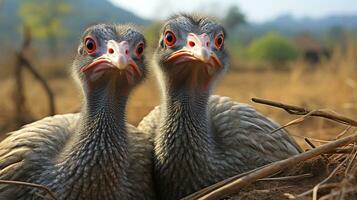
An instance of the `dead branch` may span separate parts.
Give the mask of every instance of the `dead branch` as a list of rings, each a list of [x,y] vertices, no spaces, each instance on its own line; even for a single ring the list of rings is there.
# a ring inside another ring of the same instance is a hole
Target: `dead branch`
[[[347,133],[348,133],[351,128],[351,126],[349,126],[344,129],[346,130],[344,130],[339,134],[334,138],[337,139],[338,139],[345,135]]]
[[[29,70],[34,77],[34,78],[38,80],[43,87],[46,92],[47,96],[48,96],[49,106],[49,115],[54,115],[55,113],[55,104],[54,95],[47,82],[37,71],[27,59],[23,57],[21,57],[23,65]]]
[[[265,178],[259,179],[256,181],[284,181],[298,179],[304,178],[308,178],[313,176],[313,174],[309,173],[305,174],[304,174],[292,176],[277,177]]]
[[[301,123],[308,117],[312,115],[314,111],[312,111],[308,113],[307,114],[300,117],[296,119],[291,121],[284,125],[270,132],[270,134],[272,134],[278,131],[287,127]]]
[[[24,88],[23,75],[22,73],[24,68],[28,69],[29,71],[34,77],[43,87],[48,97],[49,101],[49,115],[55,115],[55,104],[54,95],[47,82],[33,66],[26,57],[26,51],[30,48],[31,42],[31,34],[30,29],[24,26],[23,31],[24,29],[23,36],[23,40],[21,48],[16,54],[15,77],[15,109],[16,111],[15,116],[15,120],[18,127],[19,127],[29,122],[28,116],[24,116],[27,111],[25,101]]]
[[[304,139],[307,144],[312,148],[316,148],[316,147],[309,139],[305,137]]]
[[[305,137],[304,139],[307,144],[312,148],[315,149],[313,148],[317,148],[316,147],[309,139]],[[324,160],[328,161],[329,160],[327,156],[323,154],[321,154],[321,156]]]
[[[25,25],[23,28],[23,40],[21,48],[19,52],[17,52],[16,62],[14,75],[15,77],[15,87],[14,92],[15,102],[15,120],[17,127],[20,127],[28,122],[27,115],[25,118],[24,113],[26,113],[26,107],[25,100],[23,82],[22,65],[22,58],[26,51],[29,47],[31,42],[31,35],[29,30]]]
[[[240,178],[236,179],[229,178],[228,182],[224,180],[225,184],[223,186],[212,188],[212,186],[208,192],[206,189],[201,190],[189,196],[196,197],[193,199],[210,200],[218,199],[236,192],[243,187],[254,182],[259,179],[263,178],[268,177],[273,174],[284,169],[291,167],[301,162],[312,158],[325,153],[330,152],[334,149],[357,141],[357,132],[355,134],[320,146],[316,148],[306,152],[299,154],[287,159],[275,162],[263,167],[260,169]],[[182,199],[190,199],[186,197]]]
[[[45,191],[50,195],[52,199],[57,200],[59,200],[54,192],[53,192],[47,187],[43,185],[31,183],[19,181],[4,180],[0,180],[0,184],[9,184],[23,186],[35,188],[40,189]]]
[[[311,112],[310,116],[313,116],[320,117],[328,119],[344,124],[357,127],[357,121],[354,120],[344,116],[335,112],[320,109],[318,110],[311,111],[305,108],[303,108],[296,106],[285,104],[264,99],[256,98],[252,98],[253,102],[267,105],[280,108],[284,110],[290,114],[299,115],[306,115]]]

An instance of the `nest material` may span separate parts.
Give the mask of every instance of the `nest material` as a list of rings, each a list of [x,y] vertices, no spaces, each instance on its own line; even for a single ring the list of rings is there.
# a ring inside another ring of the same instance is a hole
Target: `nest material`
[[[275,162],[270,164],[236,176],[227,179],[203,189],[182,199],[184,200],[195,199],[205,200],[226,199],[243,200],[294,199],[310,199],[315,200],[344,199],[348,200],[353,199],[357,199],[357,157],[357,131],[351,135],[349,132],[351,126],[357,126],[357,122],[352,119],[341,115],[332,111],[322,110],[311,110],[294,106],[262,99],[254,99],[254,102],[281,108],[291,114],[300,115],[304,115],[296,119],[278,129],[301,123],[309,117],[321,117],[341,123],[347,126],[346,130],[336,135],[336,140],[330,141],[322,141],[326,143],[317,147],[309,140],[322,142],[321,140],[310,138],[305,138],[305,141],[312,147],[308,151],[284,160]]]

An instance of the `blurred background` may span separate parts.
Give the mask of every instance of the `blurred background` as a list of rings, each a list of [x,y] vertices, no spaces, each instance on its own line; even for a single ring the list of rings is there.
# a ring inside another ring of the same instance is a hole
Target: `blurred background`
[[[357,0],[333,0],[329,1],[319,0],[267,0],[263,2],[256,0],[179,0],[156,0],[152,1],[134,0],[0,0],[0,134],[16,129],[22,125],[55,113],[77,112],[80,108],[81,100],[78,90],[70,76],[69,70],[82,31],[89,25],[102,22],[119,23],[132,23],[140,25],[144,30],[148,43],[146,51],[148,60],[157,42],[162,21],[167,17],[178,12],[197,12],[214,17],[227,28],[228,36],[226,45],[231,55],[231,69],[220,83],[214,93],[231,97],[237,101],[253,104],[250,100],[254,96],[314,109],[327,108],[356,119],[357,111]],[[159,101],[159,93],[152,75],[134,92],[128,107],[128,121],[136,125]],[[332,138],[345,128],[335,123],[318,119],[311,119],[295,127],[289,128],[293,135],[300,135],[324,139]],[[284,124],[297,117],[276,109],[254,104],[259,111]]]

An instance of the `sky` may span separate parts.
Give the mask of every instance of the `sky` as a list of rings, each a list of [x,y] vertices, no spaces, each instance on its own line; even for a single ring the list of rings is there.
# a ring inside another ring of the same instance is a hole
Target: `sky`
[[[280,15],[290,14],[296,17],[306,17],[319,18],[330,15],[347,14],[353,14],[357,15],[357,0],[108,0],[115,4],[132,12],[142,17],[150,19],[161,19],[177,12],[201,12],[215,15],[216,17],[223,17],[228,6],[237,5],[246,16],[249,22],[257,22],[257,23],[271,20]]]

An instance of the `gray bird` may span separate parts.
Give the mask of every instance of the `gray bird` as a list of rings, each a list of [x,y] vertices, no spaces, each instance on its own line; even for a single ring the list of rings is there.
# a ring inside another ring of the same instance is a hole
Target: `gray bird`
[[[83,105],[80,113],[59,115],[48,117],[25,126],[20,130],[9,133],[8,137],[0,143],[0,179],[22,181],[44,185],[53,191],[59,199],[153,199],[152,164],[152,146],[145,134],[126,122],[125,110],[128,96],[132,90],[145,76],[147,72],[143,54],[145,43],[143,35],[130,25],[112,25],[100,24],[89,27],[83,34],[72,68],[73,74],[83,92]],[[0,199],[40,199],[37,194],[46,195],[45,192],[32,188],[1,184],[0,189]]]
[[[229,59],[224,44],[226,33],[222,26],[205,17],[186,15],[177,15],[168,19],[162,28],[160,40],[154,56],[155,63],[154,69],[162,90],[162,104],[158,106],[142,120],[138,128],[154,136],[154,172],[157,195],[162,199],[178,199],[205,187],[235,175],[272,162],[290,157],[301,152],[300,148],[284,129],[274,133],[270,133],[280,126],[259,113],[251,106],[233,101],[227,97],[211,95],[212,90],[218,79],[227,71]]]

